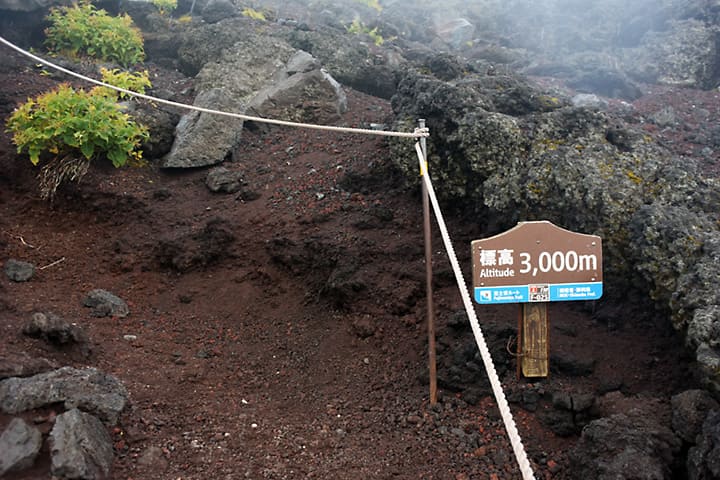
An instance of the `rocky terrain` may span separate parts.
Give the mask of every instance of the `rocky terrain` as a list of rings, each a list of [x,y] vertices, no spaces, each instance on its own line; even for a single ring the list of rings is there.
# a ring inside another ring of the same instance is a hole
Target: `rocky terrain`
[[[25,155],[18,155],[7,131],[0,136],[0,249],[4,273],[0,279],[0,412],[0,471],[4,478],[330,478],[521,479],[437,230],[432,233],[440,399],[429,405],[422,211],[415,154],[412,140],[272,126],[136,100],[131,113],[150,127],[146,167],[117,169],[97,161],[80,183],[64,185],[52,203],[38,198],[36,173]],[[430,169],[467,279],[470,272],[470,241],[503,231],[521,220],[547,219],[568,229],[601,235],[605,248],[605,296],[601,301],[555,303],[550,306],[551,376],[533,381],[516,377],[517,305],[476,308],[536,478],[710,479],[720,476],[718,465],[718,304],[717,154],[720,104],[715,49],[718,10],[712,2],[666,2],[652,10],[608,4],[587,11],[579,2],[547,2],[543,11],[524,1],[433,4],[419,1],[412,10],[397,2],[282,2],[181,1],[170,19],[146,1],[98,2],[110,12],[128,11],[143,33],[154,98],[292,121],[411,132],[421,117],[427,121]],[[63,82],[83,83],[2,46],[0,112],[5,119],[18,104]],[[2,37],[43,56],[41,18],[51,2],[0,2]],[[52,58],[66,68],[97,78],[92,62]],[[359,34],[347,29],[354,20],[365,27]],[[264,20],[249,17],[247,9],[263,13]]]

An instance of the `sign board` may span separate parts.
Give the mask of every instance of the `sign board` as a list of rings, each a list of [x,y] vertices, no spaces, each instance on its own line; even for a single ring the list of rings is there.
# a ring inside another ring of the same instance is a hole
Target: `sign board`
[[[473,267],[474,300],[480,304],[521,303],[590,300],[598,300],[602,295],[602,242],[599,236],[571,232],[546,221],[521,222],[508,231],[486,239],[476,240],[471,243]]]

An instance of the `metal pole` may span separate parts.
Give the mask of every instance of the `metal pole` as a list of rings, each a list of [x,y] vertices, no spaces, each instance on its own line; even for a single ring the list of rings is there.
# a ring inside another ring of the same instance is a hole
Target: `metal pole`
[[[424,222],[425,259],[426,267],[426,285],[428,332],[428,350],[429,372],[430,396],[430,405],[435,405],[437,402],[437,371],[436,360],[435,327],[432,280],[433,273],[432,264],[431,223],[430,219],[429,196],[426,184],[422,180],[422,190]],[[421,137],[420,142],[424,165],[421,175],[425,175],[428,169],[427,160],[427,150],[426,137]],[[419,119],[419,128],[425,128],[425,119]]]

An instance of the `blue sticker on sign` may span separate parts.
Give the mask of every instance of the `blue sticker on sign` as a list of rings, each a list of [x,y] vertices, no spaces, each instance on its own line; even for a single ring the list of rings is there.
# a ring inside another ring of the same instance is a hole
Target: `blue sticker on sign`
[[[591,282],[589,283],[563,284],[539,284],[516,286],[479,287],[474,288],[475,301],[480,304],[524,303],[541,302],[566,301],[597,300],[603,295],[603,282]]]

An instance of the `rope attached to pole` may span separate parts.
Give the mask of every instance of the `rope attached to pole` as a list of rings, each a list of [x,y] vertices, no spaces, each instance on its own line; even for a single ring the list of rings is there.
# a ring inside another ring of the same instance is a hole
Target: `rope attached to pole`
[[[502,387],[491,356],[475,313],[471,299],[441,212],[433,186],[427,171],[425,156],[419,142],[415,142],[415,147],[419,160],[422,180],[427,190],[441,233],[444,244],[455,275],[457,284],[481,355],[493,392],[521,472],[523,480],[535,480],[534,474],[528,459]]]
[[[158,103],[191,110],[241,119],[247,121],[285,126],[338,132],[380,136],[410,138],[420,138],[430,136],[427,130],[416,130],[412,132],[401,132],[365,129],[320,125],[301,123],[251,116],[237,113],[227,112],[180,103],[158,98],[132,91],[109,84],[100,81],[69,70],[33,54],[17,46],[0,36],[0,43],[4,44],[12,49],[37,62],[64,73],[90,83],[112,89],[128,95]]]
[[[482,358],[507,432],[524,480],[536,480],[503,391],[488,348],[481,330],[453,247],[427,170],[426,158],[419,142],[415,142],[415,146],[420,164],[421,177],[434,211],[442,236],[443,241],[453,268],[460,293]],[[227,112],[189,105],[158,98],[114,86],[77,73],[50,62],[17,46],[0,36],[0,43],[39,63],[87,82],[112,89],[129,95],[165,105],[207,113],[226,116],[254,122],[311,129],[380,136],[423,139],[429,136],[429,130],[425,128],[417,128],[412,132],[400,132],[317,125],[262,118],[237,113]]]

